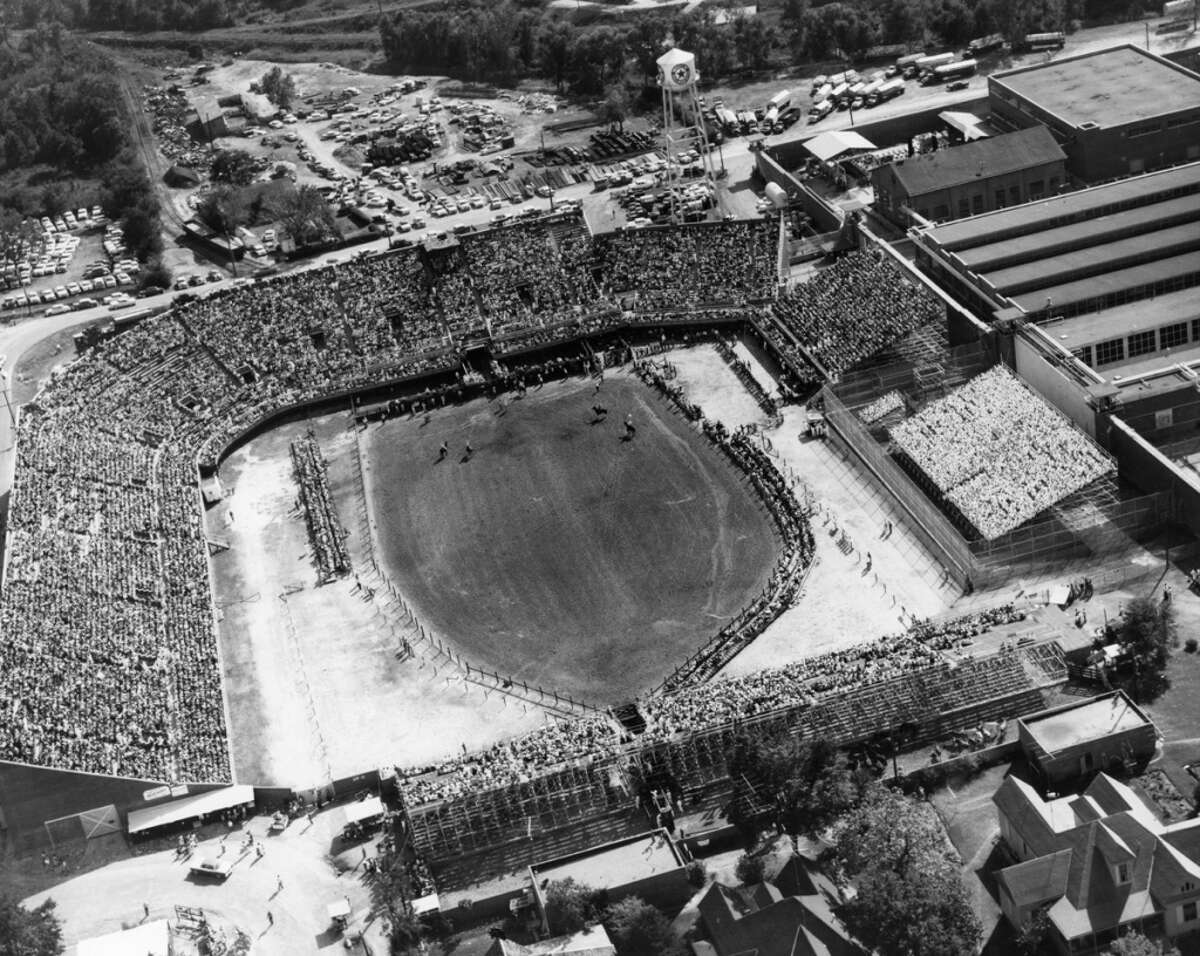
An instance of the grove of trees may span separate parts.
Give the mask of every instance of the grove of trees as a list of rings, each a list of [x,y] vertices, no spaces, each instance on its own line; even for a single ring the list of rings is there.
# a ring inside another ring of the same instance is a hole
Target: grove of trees
[[[6,893],[0,891],[0,956],[59,956],[64,950],[60,923],[55,913],[55,904],[53,900],[48,900],[32,910],[24,908],[17,899]]]
[[[43,26],[25,35],[17,47],[0,44],[0,173],[38,170],[32,184],[0,190],[0,208],[18,216],[55,215],[68,208],[100,202],[112,218],[124,221],[126,244],[142,260],[161,252],[161,231],[157,198],[129,137],[131,122],[112,61],[100,48],[74,38],[57,25]]]
[[[879,785],[872,786],[858,807],[845,816],[837,826],[833,857],[842,876],[854,885],[856,892],[838,911],[848,930],[862,943],[882,956],[954,956],[975,951],[983,932],[963,885],[957,856],[949,851],[941,825],[930,805]]]
[[[654,62],[669,42],[697,54],[703,75],[715,83],[747,71],[759,71],[805,61],[858,58],[875,46],[962,46],[975,37],[999,32],[1014,40],[1029,31],[1060,30],[1084,13],[1082,0],[850,0],[821,4],[806,0],[783,0],[779,22],[760,16],[736,17],[729,24],[718,24],[715,12],[707,4],[691,12],[652,12],[612,23],[578,25],[572,17],[531,4],[485,0],[463,0],[440,7],[404,9],[379,21],[383,49],[390,66],[401,72],[447,74],[459,79],[509,84],[532,73],[583,94],[602,94],[618,80],[628,86],[652,84],[655,74]]]

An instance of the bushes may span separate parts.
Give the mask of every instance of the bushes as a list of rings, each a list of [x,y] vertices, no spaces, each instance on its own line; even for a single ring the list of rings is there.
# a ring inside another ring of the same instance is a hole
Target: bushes
[[[1188,638],[1184,643],[1184,649],[1186,653],[1196,653],[1198,645],[1198,642],[1196,638]]]
[[[738,860],[735,871],[737,878],[741,884],[749,886],[762,882],[765,868],[763,860],[746,852]]]

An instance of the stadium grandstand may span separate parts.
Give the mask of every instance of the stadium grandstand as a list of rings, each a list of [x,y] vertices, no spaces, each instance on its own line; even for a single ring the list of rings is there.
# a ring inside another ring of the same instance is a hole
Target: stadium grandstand
[[[767,307],[777,279],[779,229],[768,220],[654,229],[594,240],[578,216],[570,213],[454,239],[435,248],[412,247],[213,294],[149,319],[87,351],[22,409],[3,572],[0,710],[12,716],[0,728],[0,760],[146,780],[219,782],[232,776],[199,488],[236,442],[288,411],[369,389],[395,396],[433,393],[454,401],[484,384],[464,360],[467,349],[490,348],[494,355],[565,345],[589,337],[709,321],[756,329],[763,341],[788,344],[777,356],[798,378],[814,384],[821,377],[807,355],[833,356],[844,363],[891,342],[917,323],[939,318],[940,299],[918,282],[897,283],[898,267],[885,253],[861,253],[851,277],[830,269],[839,290],[857,290],[853,321],[839,320],[834,299],[825,301],[829,322],[821,327],[777,321]],[[343,567],[333,527],[318,507],[309,518],[325,531],[330,574]],[[319,462],[302,454],[314,502],[322,498]],[[762,627],[762,615],[749,614],[744,628]]]

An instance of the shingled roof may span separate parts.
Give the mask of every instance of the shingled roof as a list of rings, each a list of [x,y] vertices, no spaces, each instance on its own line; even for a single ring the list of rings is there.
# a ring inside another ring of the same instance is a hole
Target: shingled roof
[[[916,196],[954,187],[982,178],[987,179],[1035,166],[1065,160],[1065,154],[1048,129],[1041,125],[909,158],[893,167],[894,174],[908,195]]]

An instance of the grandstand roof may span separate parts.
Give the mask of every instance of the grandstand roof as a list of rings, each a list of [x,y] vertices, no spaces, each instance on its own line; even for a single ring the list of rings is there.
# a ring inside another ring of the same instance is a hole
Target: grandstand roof
[[[1065,154],[1046,127],[1037,126],[918,156],[896,163],[892,171],[909,195],[921,195],[963,184],[979,178],[985,179],[1056,161],[1065,161]]]
[[[1116,47],[995,74],[990,77],[990,86],[1005,88],[1075,128],[1090,124],[1103,128],[1118,126],[1195,107],[1200,103],[1200,76],[1131,44]]]
[[[1165,200],[1188,188],[1195,188],[1200,182],[1200,163],[1191,163],[1081,190],[937,226],[927,232],[929,237],[947,250],[955,250],[1020,234],[1026,234],[1076,221],[1097,217],[1134,203],[1143,204],[1158,194]]]

